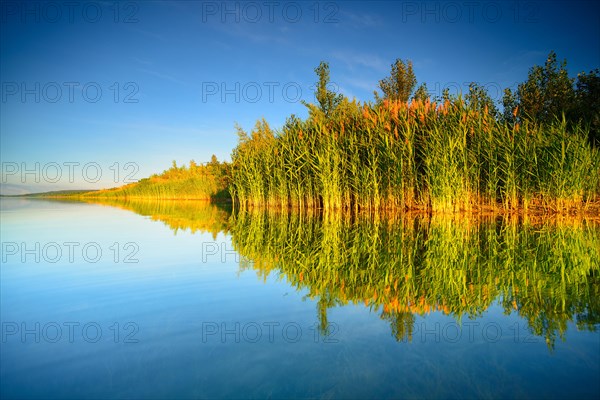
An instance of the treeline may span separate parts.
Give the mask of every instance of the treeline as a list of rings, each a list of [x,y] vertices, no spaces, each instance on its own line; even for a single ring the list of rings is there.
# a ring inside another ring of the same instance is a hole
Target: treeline
[[[390,76],[380,81],[381,98],[377,93],[374,102],[360,103],[329,91],[329,65],[323,62],[315,70],[318,76],[316,104],[306,104],[310,115],[304,120],[292,115],[280,130],[275,131],[262,119],[249,134],[238,127],[239,143],[232,153],[231,193],[241,208],[253,206],[363,210],[386,209],[417,209],[441,211],[479,210],[483,208],[509,210],[534,208],[557,210],[579,209],[598,199],[600,192],[600,156],[597,148],[600,88],[598,70],[579,75],[576,82],[567,76],[565,63],[558,65],[555,54],[551,53],[545,65],[530,69],[528,80],[519,86],[517,92],[505,91],[502,113],[482,86],[473,83],[466,95],[450,95],[446,90],[440,98],[431,98],[424,83],[415,90],[416,81],[411,62],[398,60],[392,66]]]
[[[535,66],[530,69],[527,80],[519,85],[515,92],[505,88],[503,100],[504,112],[502,116],[504,120],[513,124],[523,120],[534,121],[541,124],[548,124],[564,117],[571,127],[577,124],[585,126],[589,136],[589,142],[596,147],[600,146],[600,70],[596,69],[589,72],[580,72],[575,79],[568,76],[566,59],[558,63],[556,53],[551,52],[543,66]],[[512,111],[518,108],[520,112],[515,116]]]
[[[192,161],[187,165],[178,166],[174,160],[172,167],[160,174],[156,174],[131,184],[116,188],[85,193],[82,197],[126,199],[178,199],[211,200],[220,201],[230,199],[229,189],[230,179],[229,175],[230,165],[225,162],[221,162],[213,155],[211,161],[205,164],[198,164]]]

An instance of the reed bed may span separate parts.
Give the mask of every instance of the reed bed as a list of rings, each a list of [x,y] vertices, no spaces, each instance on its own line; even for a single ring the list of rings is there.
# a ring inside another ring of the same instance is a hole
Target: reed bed
[[[600,199],[600,153],[587,142],[588,132],[581,126],[567,124],[563,119],[541,125],[523,118],[522,122],[508,123],[485,108],[471,106],[459,97],[438,104],[427,99],[405,102],[384,100],[375,104],[343,100],[329,117],[313,105],[306,120],[291,116],[281,130],[275,131],[262,119],[249,134],[239,129],[240,142],[232,154],[231,193],[237,207],[320,208],[327,210],[426,210],[436,212],[480,211],[486,209],[498,211],[541,210],[548,212],[561,212],[584,209]],[[515,109],[516,121],[520,120]]]
[[[229,164],[216,162],[199,165],[192,161],[189,166],[184,165],[179,167],[174,163],[172,167],[160,174],[156,174],[148,178],[144,178],[137,182],[111,189],[89,192],[68,197],[127,199],[184,200],[206,200],[221,201],[230,199],[229,188]]]

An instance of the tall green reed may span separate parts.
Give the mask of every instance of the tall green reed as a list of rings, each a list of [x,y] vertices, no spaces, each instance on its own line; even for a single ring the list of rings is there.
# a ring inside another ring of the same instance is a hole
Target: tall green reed
[[[440,103],[416,100],[409,103],[387,100],[374,104],[343,100],[331,115],[326,117],[318,108],[311,106],[306,120],[291,117],[280,131],[274,131],[264,120],[259,122],[249,135],[241,131],[239,144],[232,154],[232,194],[239,207],[262,206],[282,208],[322,208],[326,210],[346,209],[370,211],[384,209],[405,210],[420,209],[438,212],[474,211],[488,208],[508,210],[536,208],[555,211],[581,208],[597,200],[600,194],[600,154],[586,142],[587,132],[581,127],[569,128],[563,120],[541,126],[530,122],[511,125],[496,118],[486,109],[482,110],[469,106],[460,97]]]

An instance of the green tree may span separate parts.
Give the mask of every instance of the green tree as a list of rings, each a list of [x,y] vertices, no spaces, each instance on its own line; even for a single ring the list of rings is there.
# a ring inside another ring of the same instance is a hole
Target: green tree
[[[422,83],[417,89],[414,94],[413,99],[415,100],[419,100],[424,102],[428,99],[430,99],[430,96],[427,87],[426,83]]]
[[[559,64],[555,52],[551,51],[549,54],[544,66],[535,66],[530,69],[527,81],[519,85],[517,93],[520,114],[525,118],[531,119],[543,123],[550,122],[556,118],[560,118],[563,114],[567,115],[571,112],[574,105],[575,92],[574,91],[574,80],[569,77],[566,68],[566,59]]]
[[[469,107],[478,111],[482,112],[486,110],[491,116],[496,117],[498,111],[496,106],[494,102],[487,92],[487,90],[482,86],[475,82],[471,82],[469,86],[469,91],[465,96],[465,100]]]
[[[404,61],[398,58],[391,66],[391,72],[390,76],[384,79],[379,82],[379,87],[383,93],[383,98],[391,100],[399,100],[404,102],[408,101],[416,84],[416,78],[413,69],[413,65],[410,60]]]
[[[316,98],[321,110],[327,118],[328,118],[343,99],[343,95],[333,92],[328,89],[329,79],[330,81],[329,64],[323,61],[315,69],[318,79],[316,90]],[[305,105],[309,105],[305,103]]]
[[[517,110],[518,103],[518,99],[516,94],[509,88],[505,88],[502,102],[503,104],[503,115],[502,115],[504,122],[508,123],[512,125],[516,122],[516,115],[515,111]]]
[[[589,137],[591,143],[600,146],[600,69],[594,69],[587,74],[584,72],[578,74],[575,93],[576,103],[575,109],[573,113],[573,118],[590,126]]]
[[[448,89],[447,87],[443,89],[440,101],[443,102],[447,102],[451,100],[451,96],[449,91],[449,87]]]

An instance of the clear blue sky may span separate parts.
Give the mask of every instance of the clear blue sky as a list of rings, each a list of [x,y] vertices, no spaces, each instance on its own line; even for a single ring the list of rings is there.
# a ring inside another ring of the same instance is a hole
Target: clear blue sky
[[[416,77],[438,96],[445,86],[455,92],[473,80],[488,87],[492,96],[498,97],[499,90],[523,82],[531,65],[542,64],[550,50],[556,50],[559,59],[566,58],[571,75],[600,67],[600,8],[593,1],[499,1],[293,2],[147,1],[117,2],[1,2],[1,70],[2,92],[0,119],[3,193],[118,186],[131,171],[135,180],[170,167],[171,162],[208,161],[213,153],[227,161],[236,143],[235,122],[248,130],[262,116],[274,127],[280,127],[290,113],[305,116],[307,111],[298,98],[313,101],[314,67],[323,59],[330,63],[332,81],[347,97],[371,101],[378,81],[389,74],[391,63],[397,58],[413,60]],[[35,162],[40,163],[40,171],[22,176],[22,167],[36,171]],[[73,183],[69,181],[69,167],[64,163],[71,163]],[[94,163],[83,175],[83,165]],[[98,167],[103,175],[95,182]],[[56,165],[62,167],[58,180]]]

